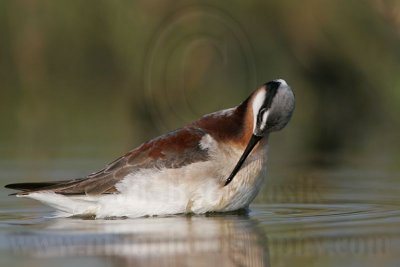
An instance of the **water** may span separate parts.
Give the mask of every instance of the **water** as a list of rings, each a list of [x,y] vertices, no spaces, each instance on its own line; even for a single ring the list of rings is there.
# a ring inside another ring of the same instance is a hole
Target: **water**
[[[399,142],[400,84],[400,1],[345,1],[270,1],[195,1],[170,4],[157,1],[97,1],[95,5],[89,1],[28,1],[0,1],[0,193],[0,266],[174,266],[398,266],[400,261],[400,194]],[[207,113],[237,105],[260,84],[276,78],[284,78],[292,85],[296,96],[296,112],[285,130],[271,137],[268,182],[246,214],[105,220],[75,218],[51,219],[52,210],[33,201],[6,196],[11,192],[1,187],[8,183],[76,178],[100,169],[107,163],[147,140],[186,124]]]
[[[344,167],[299,169],[286,171],[278,164],[274,164],[265,187],[247,213],[215,214],[196,216],[175,216],[150,218],[95,220],[91,218],[51,218],[53,210],[33,201],[7,196],[8,190],[1,189],[0,232],[0,257],[2,266],[122,266],[296,266],[397,266],[400,259],[400,197],[397,192],[400,184],[395,173],[364,171]],[[39,161],[25,162],[2,162],[2,176],[21,181],[35,169],[45,170],[45,176],[65,177],[76,175],[99,162],[54,160],[43,162]]]

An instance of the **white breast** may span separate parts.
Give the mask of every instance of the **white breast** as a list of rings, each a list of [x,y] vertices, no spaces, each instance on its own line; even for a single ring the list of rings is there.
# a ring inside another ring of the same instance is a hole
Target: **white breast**
[[[227,187],[224,188],[224,197],[221,206],[223,207],[222,211],[230,211],[237,210],[243,208],[247,208],[254,199],[258,193],[261,187],[263,182],[266,175],[266,158],[262,158],[254,159],[253,161],[241,169],[241,170]]]
[[[70,215],[83,214],[93,214],[98,217],[123,216],[134,217],[183,213],[203,213],[211,211],[229,211],[247,207],[257,194],[264,176],[266,154],[264,150],[259,149],[258,153],[252,153],[234,179],[228,186],[224,186],[224,182],[234,167],[241,155],[242,151],[236,150],[229,146],[222,146],[217,144],[214,139],[207,135],[201,141],[201,146],[209,150],[212,158],[208,161],[195,163],[176,169],[143,169],[128,175],[115,186],[120,193],[93,197],[87,196],[69,197],[52,193],[34,193],[27,196],[43,202]]]

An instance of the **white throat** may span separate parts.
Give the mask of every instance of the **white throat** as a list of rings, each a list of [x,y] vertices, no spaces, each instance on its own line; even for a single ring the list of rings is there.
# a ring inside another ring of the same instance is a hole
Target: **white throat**
[[[252,104],[253,114],[253,132],[255,131],[257,120],[257,116],[265,100],[266,96],[266,91],[264,90],[260,90],[256,95]]]

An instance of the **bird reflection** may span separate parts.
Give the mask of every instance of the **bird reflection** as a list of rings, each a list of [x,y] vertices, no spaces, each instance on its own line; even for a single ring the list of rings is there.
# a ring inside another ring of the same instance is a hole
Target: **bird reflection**
[[[15,234],[11,237],[17,253],[22,253],[42,258],[83,256],[88,257],[94,257],[109,261],[115,265],[123,264],[127,266],[207,266],[217,264],[221,266],[269,266],[268,249],[264,235],[258,227],[257,222],[244,215],[217,216],[181,216],[158,218],[148,218],[117,220],[88,220],[65,218],[51,220],[43,231],[26,234]]]

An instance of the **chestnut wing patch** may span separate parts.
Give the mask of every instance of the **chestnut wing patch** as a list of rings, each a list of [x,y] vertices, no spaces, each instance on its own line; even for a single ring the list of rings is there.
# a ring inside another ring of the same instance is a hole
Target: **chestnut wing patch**
[[[22,192],[18,194],[25,194],[35,191],[50,190],[56,193],[67,195],[79,195],[84,194],[91,195],[95,195],[111,193],[118,193],[114,185],[122,180],[125,176],[138,170],[154,168],[158,169],[169,168],[179,168],[197,162],[209,160],[209,152],[200,147],[200,141],[207,133],[200,128],[186,127],[169,133],[145,143],[109,164],[103,169],[84,178],[54,183],[42,183],[47,185],[43,187],[39,186],[27,189],[19,188]]]

